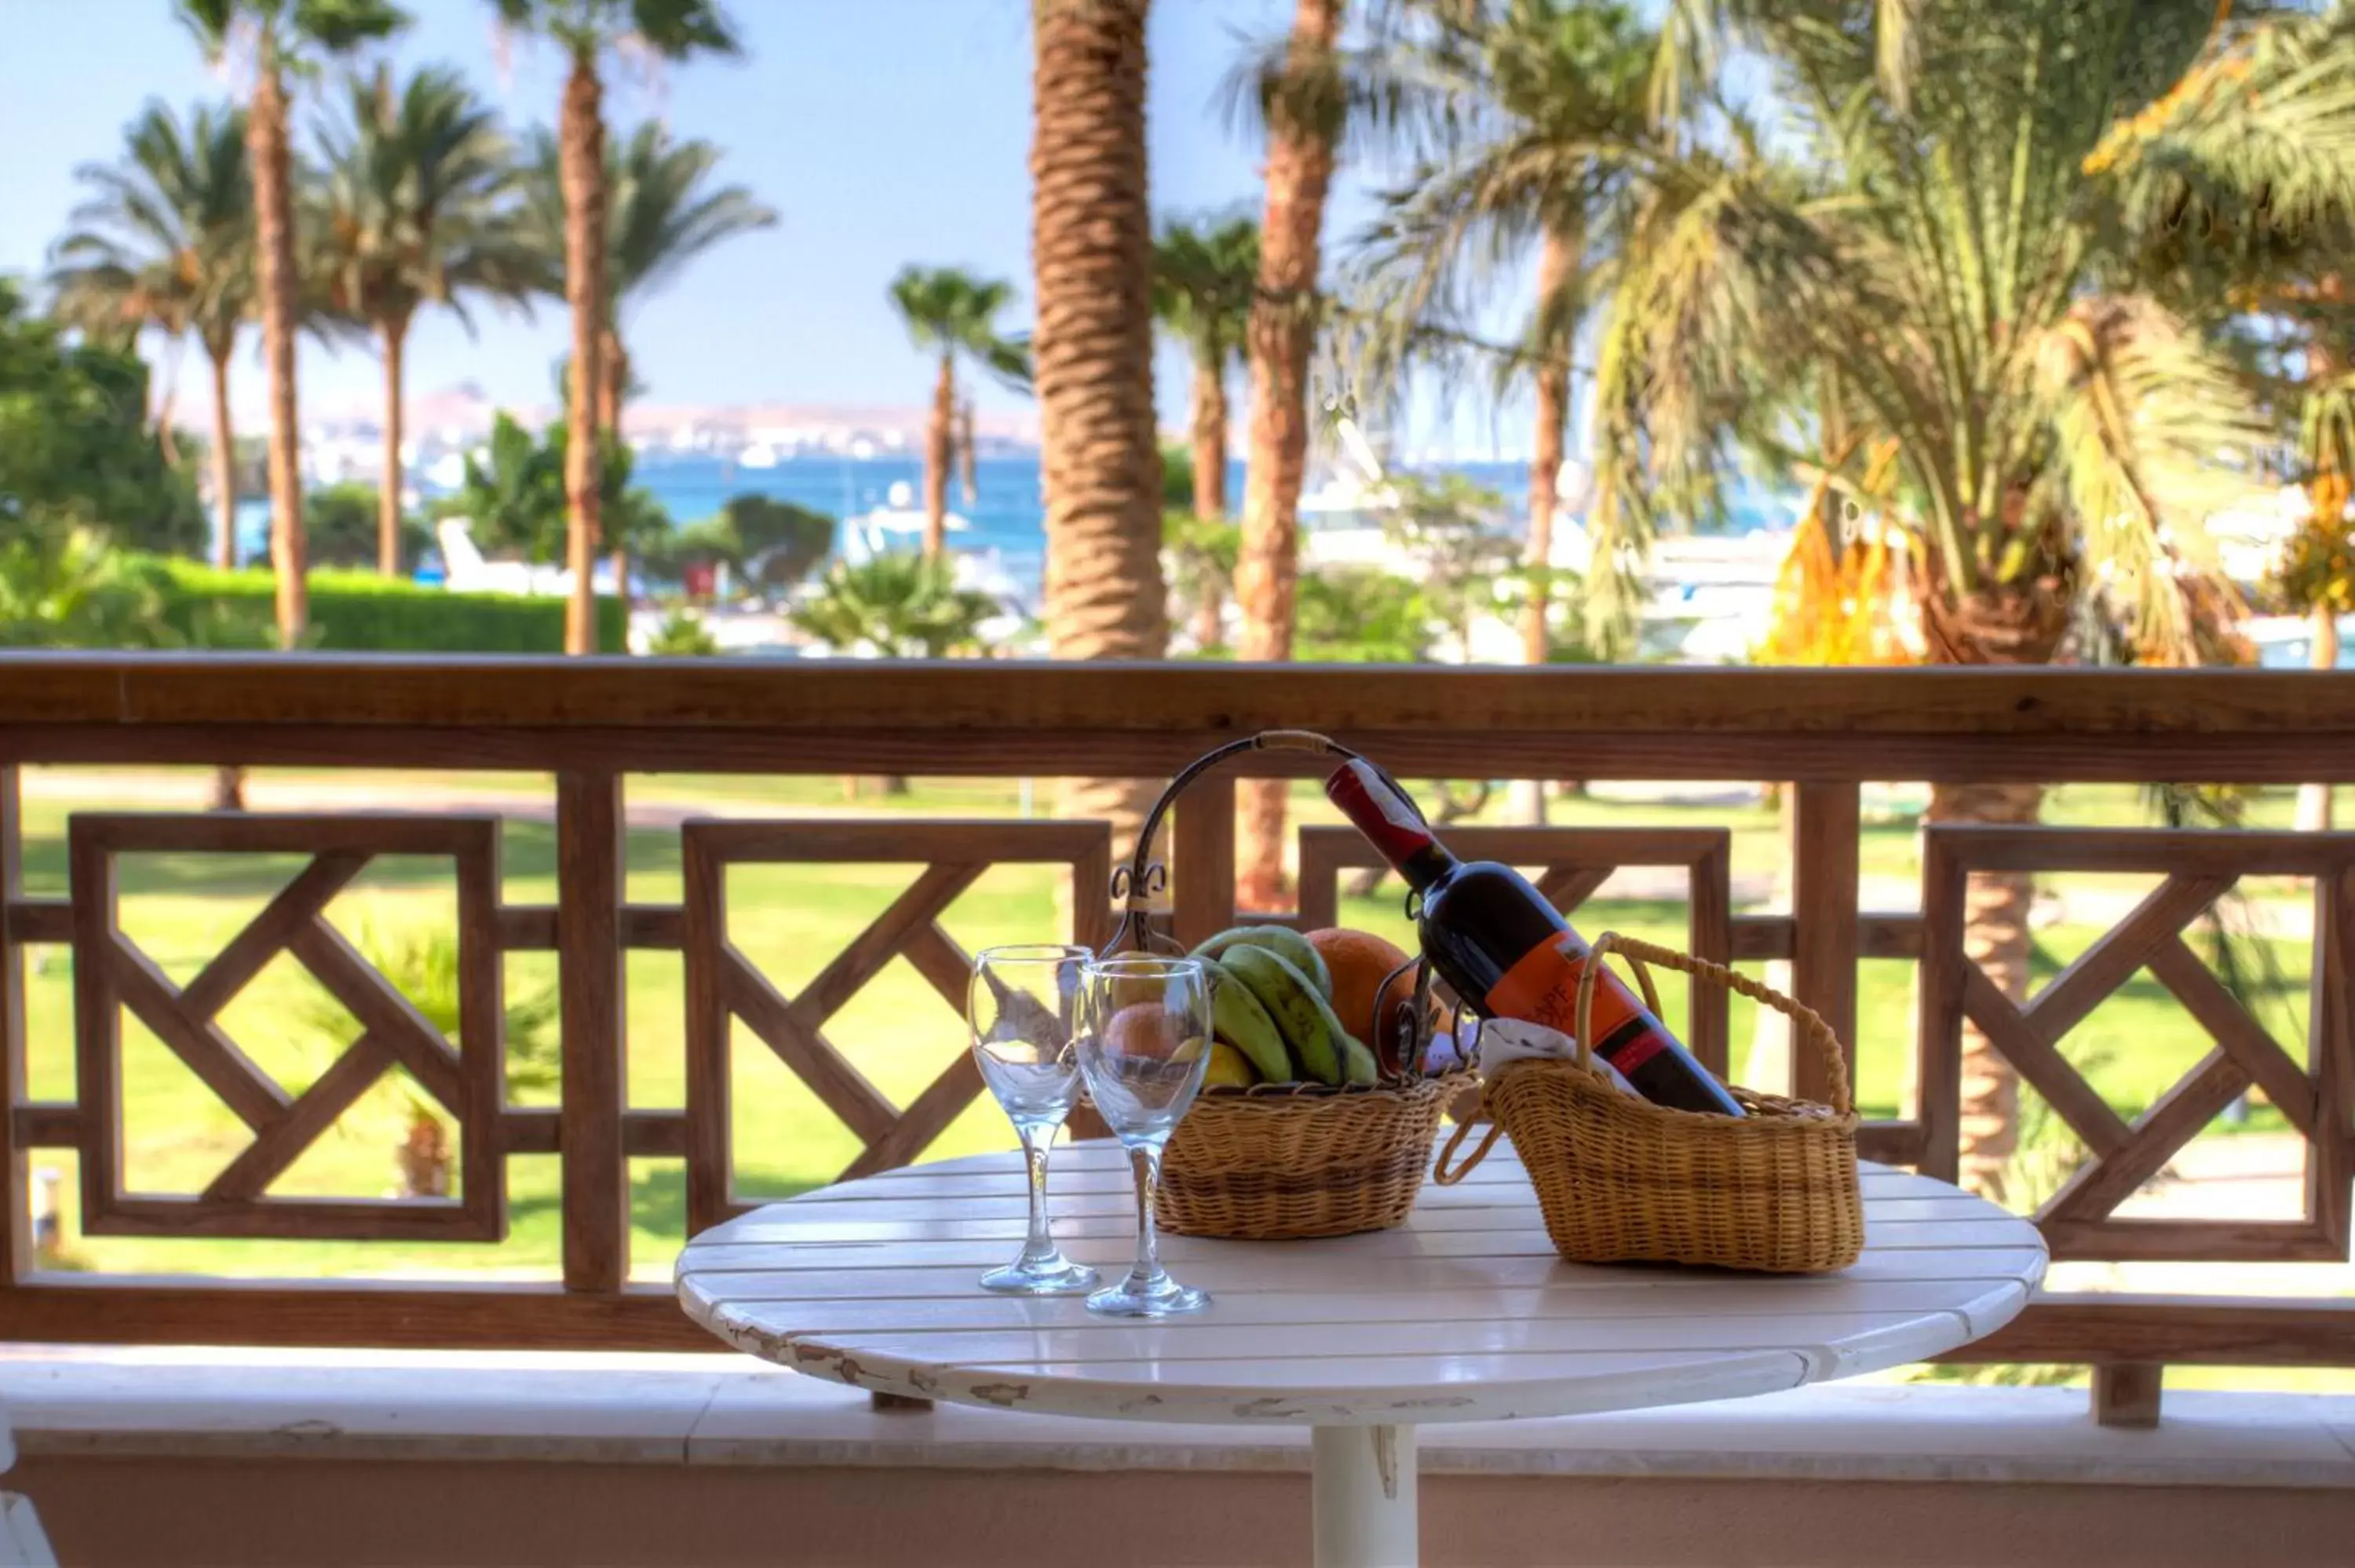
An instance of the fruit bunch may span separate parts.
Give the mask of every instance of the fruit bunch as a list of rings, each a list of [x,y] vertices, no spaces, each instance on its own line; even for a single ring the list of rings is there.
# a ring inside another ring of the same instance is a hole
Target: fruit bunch
[[[1384,985],[1407,960],[1407,954],[1377,935],[1335,928],[1302,934],[1282,927],[1256,926],[1230,928],[1199,946],[1191,956],[1204,961],[1211,981],[1215,1041],[1204,1085],[1244,1087],[1260,1083],[1316,1083],[1328,1086],[1371,1085],[1395,1065],[1386,1043],[1395,1040],[1399,1009],[1412,1005],[1412,976]]]

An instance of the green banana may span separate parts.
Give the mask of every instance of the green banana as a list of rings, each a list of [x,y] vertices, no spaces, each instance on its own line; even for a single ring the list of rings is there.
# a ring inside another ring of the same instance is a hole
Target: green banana
[[[1199,945],[1190,956],[1199,959],[1218,959],[1235,945],[1245,944],[1259,947],[1285,959],[1307,980],[1320,995],[1329,1001],[1333,990],[1328,966],[1314,946],[1300,933],[1278,926],[1237,927],[1218,934]]]
[[[1334,1086],[1344,1082],[1340,1042],[1348,1037],[1327,1001],[1309,979],[1281,955],[1255,944],[1239,943],[1225,949],[1219,959],[1222,966],[1252,993],[1278,1026],[1298,1068],[1297,1076]]]
[[[1370,1049],[1353,1036],[1344,1033],[1340,1037],[1343,1075],[1343,1082],[1352,1085],[1372,1085],[1378,1082],[1380,1074],[1378,1060]]]
[[[1251,990],[1216,959],[1205,959],[1205,967],[1211,983],[1215,1034],[1246,1056],[1263,1081],[1288,1082],[1295,1075],[1281,1030]]]

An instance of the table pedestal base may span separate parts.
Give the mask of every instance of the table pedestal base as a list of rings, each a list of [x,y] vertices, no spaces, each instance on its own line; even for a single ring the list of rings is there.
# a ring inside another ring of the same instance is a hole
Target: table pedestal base
[[[1311,1433],[1315,1568],[1412,1568],[1419,1559],[1416,1430],[1412,1425],[1317,1426]]]

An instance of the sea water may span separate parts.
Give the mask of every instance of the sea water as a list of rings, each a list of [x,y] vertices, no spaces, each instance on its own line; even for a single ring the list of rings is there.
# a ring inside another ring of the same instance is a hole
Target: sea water
[[[766,467],[751,467],[716,455],[655,450],[639,454],[631,482],[650,493],[679,527],[717,515],[731,496],[755,494],[786,500],[843,521],[883,509],[922,509],[922,461],[916,454],[881,454],[866,460],[834,454],[794,454]],[[1040,467],[1035,452],[981,458],[975,466],[975,493],[969,501],[954,476],[948,489],[948,509],[968,524],[948,536],[952,550],[994,555],[1008,577],[1035,585],[1043,577],[1046,547]],[[1527,495],[1528,470],[1524,462],[1477,461],[1444,464],[1432,471],[1458,474],[1499,494],[1508,515],[1519,516]],[[267,564],[268,506],[263,498],[246,498],[237,513],[240,561]],[[1765,494],[1744,493],[1735,497],[1731,531],[1783,524],[1790,510]],[[1227,493],[1230,511],[1240,514],[1244,495],[1244,464],[1238,459],[1229,463]],[[442,496],[413,469],[410,477],[429,503]],[[889,543],[916,547],[921,535],[889,535]]]

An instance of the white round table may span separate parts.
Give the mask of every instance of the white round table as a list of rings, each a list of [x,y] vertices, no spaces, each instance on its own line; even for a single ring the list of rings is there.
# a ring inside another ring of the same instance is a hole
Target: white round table
[[[1948,1184],[1867,1164],[1867,1250],[1838,1276],[1777,1277],[1565,1264],[1555,1255],[1518,1163],[1503,1144],[1459,1187],[1425,1186],[1409,1222],[1393,1231],[1305,1243],[1227,1242],[1164,1235],[1163,1259],[1178,1277],[1213,1294],[1204,1313],[1150,1322],[1092,1318],[1077,1298],[1009,1298],[980,1291],[975,1277],[1013,1255],[1024,1233],[1025,1181],[1018,1155],[998,1153],[909,1168],[814,1192],[719,1225],[690,1243],[677,1261],[677,1290],[688,1315],[739,1349],[798,1370],[884,1393],[1071,1415],[1220,1425],[1267,1422],[1311,1425],[1316,1555],[1319,1565],[1412,1563],[1416,1558],[1415,1424],[1602,1412],[1748,1395],[1897,1366],[1966,1344],[2009,1321],[2042,1277],[2047,1253],[2032,1225]],[[1051,1184],[1055,1233],[1067,1252],[1115,1277],[1133,1250],[1134,1199],[1126,1159],[1116,1144],[1091,1141],[1057,1150]]]

